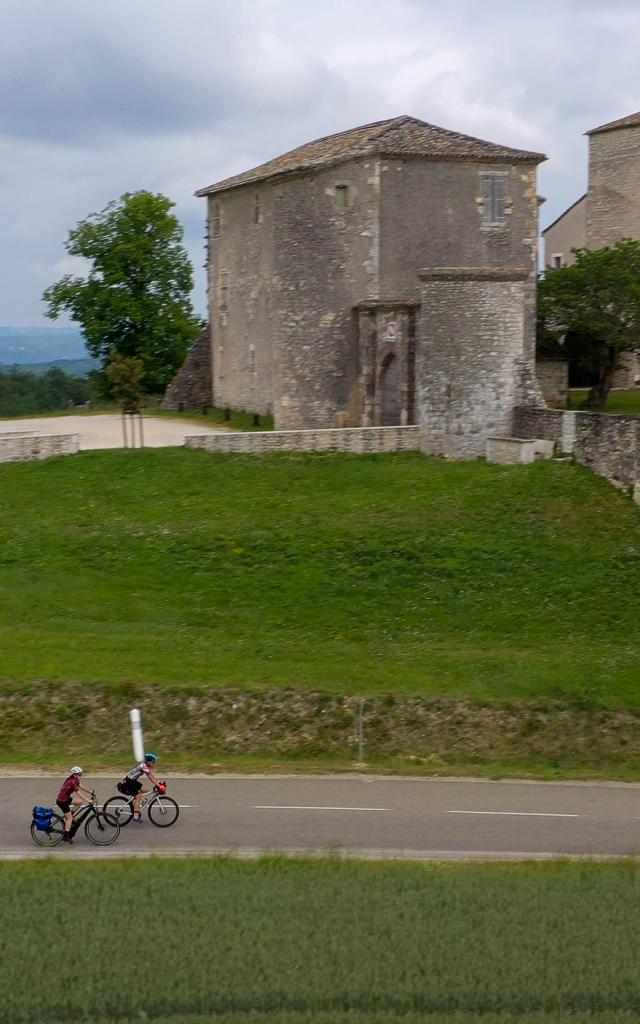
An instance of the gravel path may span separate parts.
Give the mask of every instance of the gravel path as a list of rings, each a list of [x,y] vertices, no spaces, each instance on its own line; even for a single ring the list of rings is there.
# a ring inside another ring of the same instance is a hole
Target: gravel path
[[[81,450],[123,448],[123,433],[121,417],[116,414],[98,414],[96,415],[77,415],[0,420],[0,433],[36,431],[42,434],[79,434]],[[144,417],[143,422],[144,444],[148,447],[182,446],[186,435],[216,434],[225,432],[224,428],[216,428],[185,420],[160,417]]]

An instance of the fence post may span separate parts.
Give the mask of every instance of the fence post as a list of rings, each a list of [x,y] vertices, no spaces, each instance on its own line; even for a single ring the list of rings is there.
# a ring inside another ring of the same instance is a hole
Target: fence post
[[[141,715],[139,709],[134,708],[130,710],[130,717],[134,755],[135,759],[140,762],[144,759],[144,750],[143,737],[141,723]]]
[[[365,747],[364,724],[364,716],[365,698],[360,698],[358,709],[358,761],[363,764],[365,760]]]

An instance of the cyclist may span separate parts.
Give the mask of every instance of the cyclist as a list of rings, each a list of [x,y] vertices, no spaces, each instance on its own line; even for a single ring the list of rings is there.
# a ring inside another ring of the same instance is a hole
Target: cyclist
[[[92,798],[92,793],[83,787],[80,782],[83,771],[82,767],[75,766],[70,769],[70,773],[63,783],[58,794],[56,802],[58,806],[64,814],[63,842],[72,843],[71,830],[74,812],[84,804],[90,802]]]
[[[150,791],[148,787],[144,787],[142,780],[147,779],[155,785],[159,785],[159,781],[152,771],[159,757],[153,753],[145,753],[143,761],[135,766],[129,771],[124,780],[124,785],[127,793],[134,796],[133,812],[133,821],[141,823],[142,819],[140,808],[143,795]]]

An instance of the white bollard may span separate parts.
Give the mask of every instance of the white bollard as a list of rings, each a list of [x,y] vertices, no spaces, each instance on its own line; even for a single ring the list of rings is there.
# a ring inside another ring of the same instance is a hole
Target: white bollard
[[[144,750],[143,737],[141,723],[141,715],[139,709],[135,708],[130,710],[130,716],[134,757],[137,762],[141,762],[144,758]]]

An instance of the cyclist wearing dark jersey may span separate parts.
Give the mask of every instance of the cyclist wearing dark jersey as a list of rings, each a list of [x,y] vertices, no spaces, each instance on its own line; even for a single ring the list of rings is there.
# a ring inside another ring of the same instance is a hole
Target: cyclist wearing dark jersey
[[[133,812],[133,821],[138,822],[142,821],[140,809],[143,794],[150,792],[149,788],[143,785],[144,781],[148,778],[154,785],[158,785],[159,781],[153,772],[153,767],[157,760],[157,755],[150,753],[145,753],[143,761],[132,768],[126,775],[124,782],[128,794],[134,796]]]
[[[63,842],[73,842],[70,833],[73,820],[73,812],[92,799],[92,793],[80,785],[80,777],[83,773],[83,768],[76,766],[71,768],[69,775],[62,784],[56,800],[57,806],[64,812],[64,819]]]

